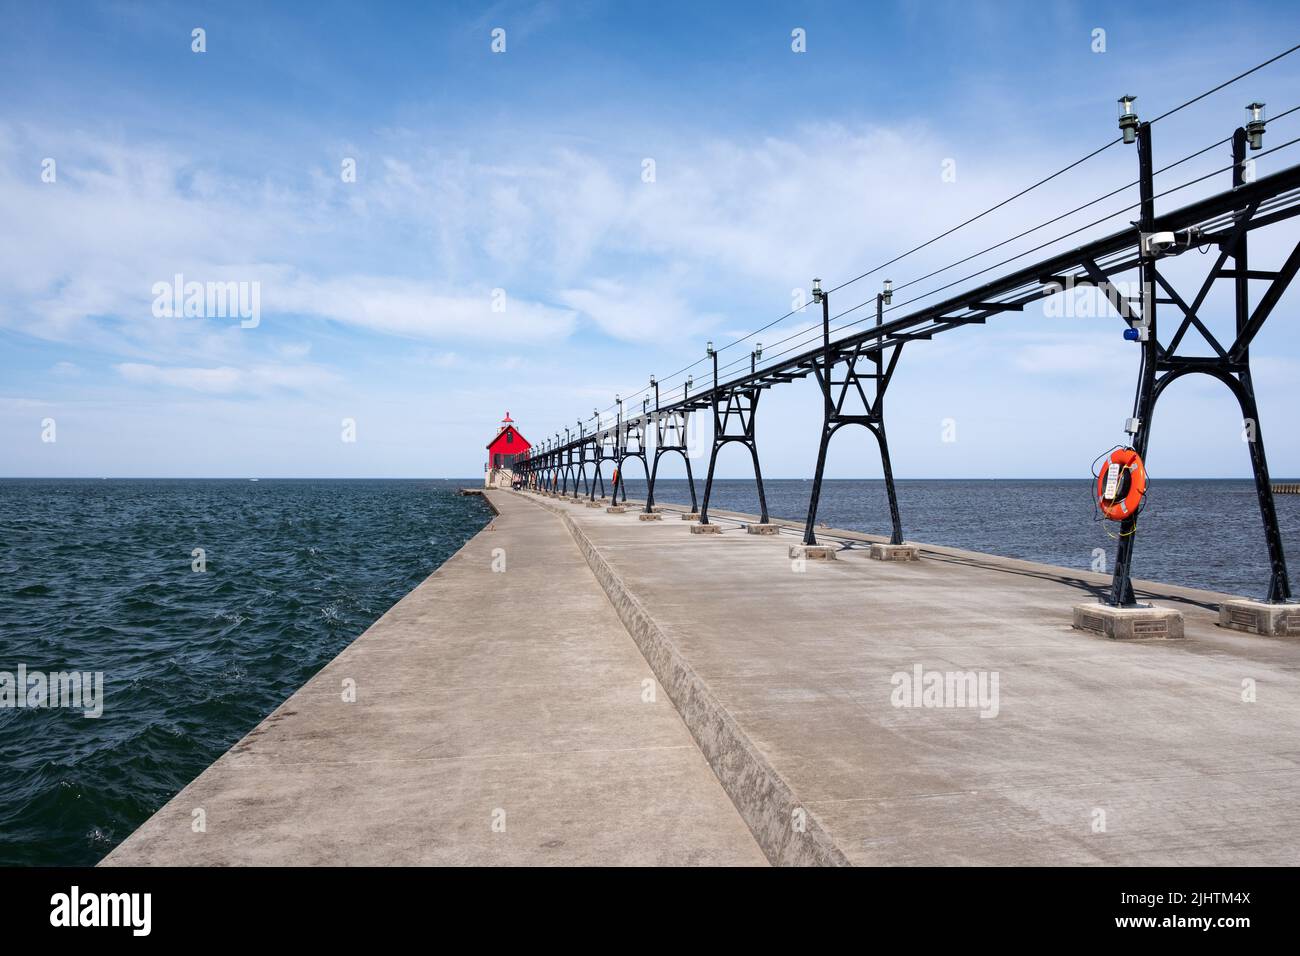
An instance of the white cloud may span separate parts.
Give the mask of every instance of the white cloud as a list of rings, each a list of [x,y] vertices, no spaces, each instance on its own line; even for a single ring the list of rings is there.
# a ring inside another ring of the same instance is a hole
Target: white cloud
[[[245,369],[228,366],[208,367],[167,367],[138,363],[120,363],[114,367],[126,381],[136,384],[156,385],[214,394],[228,394],[244,392],[261,393],[281,389],[297,391],[306,391],[334,384],[338,379],[332,372],[311,366],[261,365]]]
[[[361,156],[359,182],[345,185],[314,153],[267,156],[276,171],[240,176],[192,149],[76,131],[0,129],[0,218],[24,228],[0,231],[0,326],[109,356],[127,386],[220,395],[340,391],[346,373],[374,376],[377,337],[447,373],[428,376],[442,399],[473,376],[494,396],[507,378],[515,412],[571,421],[628,386],[702,356],[705,337],[721,345],[787,311],[793,287],[805,288],[816,274],[828,288],[964,219],[1060,164],[1059,144],[950,142],[928,130],[825,124],[790,128],[779,136],[729,141],[688,130],[644,148],[634,131],[606,130],[603,143],[538,132],[432,147],[432,133],[383,133],[345,154]],[[1054,378],[1110,372],[1116,408],[1129,403],[1133,372],[1117,319],[1096,319],[1113,341],[1052,335],[1040,316],[1024,313],[908,347],[890,407],[905,410],[922,390],[938,389],[954,405],[975,382],[991,408],[1004,400],[1048,417],[1085,394],[1074,381],[1053,395]],[[831,296],[832,315],[871,297],[887,275],[897,286],[1132,177],[1132,156],[1115,151],[952,237]],[[240,330],[237,321],[154,319],[150,286],[178,272],[192,280],[260,281],[263,319],[258,330]],[[901,292],[900,302],[1068,230],[1066,222]],[[812,308],[759,335],[771,358],[781,338],[819,318]],[[42,184],[29,158],[47,152],[62,157],[58,184]],[[639,348],[573,340],[589,326]],[[940,160],[958,157],[958,182],[940,181]],[[642,155],[655,157],[657,182],[640,181]],[[1296,379],[1260,363],[1280,393]],[[506,290],[506,312],[492,312],[492,289]],[[406,383],[393,383],[393,403],[410,400]],[[1124,204],[1122,196],[1080,218],[1094,217]],[[1251,248],[1267,264],[1265,236]],[[1023,333],[999,338],[993,326]]]
[[[673,285],[672,280],[663,280],[657,283],[633,283],[607,278],[597,278],[589,281],[585,287],[562,290],[559,296],[561,301],[582,313],[606,334],[625,341],[643,342],[656,336],[668,335],[679,336],[684,342],[707,327],[712,316],[692,311],[690,305]]]
[[[136,384],[161,385],[204,392],[225,393],[233,391],[240,386],[241,371],[232,367],[198,368],[174,367],[168,368],[136,363],[122,363],[115,366],[120,375],[126,380]]]
[[[493,338],[517,342],[556,340],[569,335],[575,319],[571,312],[511,296],[506,288],[502,311],[494,311],[492,289],[483,288],[476,293],[449,292],[432,283],[415,280],[353,276],[320,280],[299,275],[262,286],[267,309],[318,316],[381,333],[411,338],[482,341]]]

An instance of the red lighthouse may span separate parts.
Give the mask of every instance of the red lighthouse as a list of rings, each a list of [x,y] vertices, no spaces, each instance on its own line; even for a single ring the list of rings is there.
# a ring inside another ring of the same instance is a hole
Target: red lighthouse
[[[485,487],[510,487],[513,481],[513,467],[517,458],[529,450],[531,445],[517,430],[507,410],[505,416],[495,437],[487,446],[488,458],[485,468]]]

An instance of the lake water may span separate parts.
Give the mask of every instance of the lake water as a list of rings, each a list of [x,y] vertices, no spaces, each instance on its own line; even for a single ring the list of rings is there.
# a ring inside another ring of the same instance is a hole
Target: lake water
[[[79,710],[0,708],[0,864],[94,864],[483,527],[491,515],[481,499],[455,496],[457,481],[0,480],[0,670],[104,672],[104,715],[86,719]],[[195,548],[205,551],[205,571],[193,571]]]

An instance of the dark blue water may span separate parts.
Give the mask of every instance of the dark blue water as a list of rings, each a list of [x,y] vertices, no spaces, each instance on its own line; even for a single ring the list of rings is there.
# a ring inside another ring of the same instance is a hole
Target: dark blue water
[[[85,718],[80,710],[0,708],[0,864],[93,864],[256,724],[480,529],[491,517],[482,499],[457,497],[455,481],[0,480],[0,670],[103,671],[105,699],[101,718]],[[193,571],[194,548],[206,550],[206,570]]]
[[[1085,480],[906,480],[896,483],[904,533],[908,540],[950,546],[1084,570],[1092,569],[1095,549],[1105,549],[1107,570],[1113,566],[1116,524],[1093,519],[1092,482]],[[1162,480],[1154,482],[1139,526],[1134,571],[1136,577],[1257,597],[1266,595],[1270,565],[1253,480]],[[889,512],[883,481],[839,480],[824,482],[817,520],[831,527],[877,534],[889,534]],[[778,480],[764,483],[769,512],[775,518],[805,519],[812,481]],[[757,514],[759,510],[753,480],[715,480],[711,507]],[[1300,565],[1300,495],[1275,496],[1284,546],[1292,559],[1292,582]],[[656,499],[662,503],[690,501],[685,479],[656,481]],[[628,478],[628,495],[644,498],[645,482]],[[703,482],[697,482],[697,495],[703,495]]]

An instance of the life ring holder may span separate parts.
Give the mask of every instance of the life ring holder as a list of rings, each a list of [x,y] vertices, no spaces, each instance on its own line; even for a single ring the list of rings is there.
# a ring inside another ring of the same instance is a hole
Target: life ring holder
[[[1141,457],[1132,446],[1116,445],[1093,461],[1092,472],[1094,481],[1093,490],[1094,520],[1100,519],[1123,522],[1128,519],[1136,519],[1144,509],[1149,496],[1149,474]],[[1128,537],[1137,529],[1135,524],[1128,532],[1121,531],[1117,534],[1107,533],[1112,538]]]

